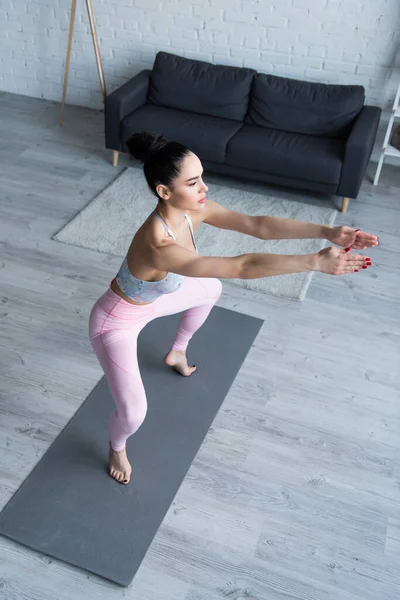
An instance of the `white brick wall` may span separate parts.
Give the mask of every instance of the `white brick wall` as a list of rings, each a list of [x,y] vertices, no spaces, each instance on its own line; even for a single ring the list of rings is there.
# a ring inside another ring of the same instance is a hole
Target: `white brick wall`
[[[400,63],[394,70],[394,56],[400,40],[400,0],[92,0],[108,94],[144,68],[151,68],[156,52],[160,50],[221,64],[251,67],[263,72],[295,78],[329,83],[360,84],[366,88],[367,102],[386,108],[392,104],[400,76]],[[67,44],[71,0],[0,0],[0,90],[61,101]],[[67,103],[102,108],[102,98],[85,2],[80,0],[77,9],[68,85]]]

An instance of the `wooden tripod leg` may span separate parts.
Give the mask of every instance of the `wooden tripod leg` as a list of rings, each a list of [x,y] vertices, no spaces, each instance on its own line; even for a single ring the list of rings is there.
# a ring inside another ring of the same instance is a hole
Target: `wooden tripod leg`
[[[67,86],[70,60],[72,41],[73,32],[75,16],[76,8],[76,0],[72,0],[71,11],[69,32],[67,52],[64,81],[63,93],[61,109],[60,122],[61,127],[63,123],[63,117]]]
[[[343,197],[342,199],[342,203],[341,212],[344,213],[346,212],[349,204],[350,199],[347,197]]]
[[[91,30],[92,37],[95,51],[96,59],[99,75],[101,87],[103,95],[103,102],[106,95],[106,89],[102,67],[98,43],[97,36],[93,14],[91,0],[86,0],[86,4],[88,13]]]
[[[113,154],[113,165],[114,167],[117,166],[118,162],[119,155],[119,151],[115,151],[114,149]]]

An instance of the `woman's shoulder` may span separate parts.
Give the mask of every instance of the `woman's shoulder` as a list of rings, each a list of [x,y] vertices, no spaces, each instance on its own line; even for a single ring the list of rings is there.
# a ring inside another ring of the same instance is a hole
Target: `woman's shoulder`
[[[170,236],[162,222],[156,216],[155,212],[152,212],[134,236],[133,240],[133,244],[136,248],[141,247],[150,251],[154,250],[158,250],[166,246],[174,245],[179,245],[179,243]],[[188,210],[186,213],[190,220],[194,231],[196,231],[202,220],[200,212]]]
[[[139,279],[148,280],[152,280],[152,278],[160,279],[161,276],[156,267],[154,259],[157,249],[161,248],[163,244],[163,232],[159,229],[154,221],[150,215],[137,231],[133,238],[127,253],[127,260],[130,271]]]
[[[161,246],[169,240],[173,241],[167,233],[161,222],[157,218],[153,211],[144,222],[133,237],[132,244],[137,250],[148,251]]]

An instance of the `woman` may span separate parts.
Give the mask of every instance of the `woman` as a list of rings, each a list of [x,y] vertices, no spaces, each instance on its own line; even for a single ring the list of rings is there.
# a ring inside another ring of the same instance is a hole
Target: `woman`
[[[353,272],[371,265],[370,260],[361,255],[347,253],[351,247],[360,249],[378,244],[377,237],[346,227],[333,227],[273,217],[254,217],[227,210],[206,197],[207,188],[202,178],[203,170],[199,158],[183,145],[168,141],[162,136],[142,132],[131,137],[127,144],[132,156],[144,162],[144,172],[148,185],[158,199],[158,205],[136,233],[118,273],[108,289],[96,302],[90,314],[89,333],[93,348],[103,369],[117,408],[111,415],[109,451],[110,475],[120,483],[129,484],[132,469],[126,454],[125,444],[128,437],[138,430],[146,415],[147,400],[137,362],[137,336],[146,324],[158,317],[183,312],[176,337],[163,361],[184,376],[190,376],[197,368],[187,364],[186,350],[191,337],[201,326],[220,297],[222,286],[218,278],[233,278],[250,279],[311,270],[337,275]],[[202,221],[219,228],[230,229],[265,239],[324,237],[340,246],[346,246],[346,250],[332,247],[324,249],[313,255],[276,255],[260,253],[245,254],[232,257],[202,257],[198,254],[194,233]]]

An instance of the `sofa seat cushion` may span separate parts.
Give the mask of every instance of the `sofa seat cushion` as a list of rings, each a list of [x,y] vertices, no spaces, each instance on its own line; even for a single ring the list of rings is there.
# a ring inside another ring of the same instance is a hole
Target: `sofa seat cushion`
[[[331,184],[337,184],[340,178],[345,142],[339,139],[325,138],[285,132],[273,129],[248,125],[244,125],[240,130],[230,141],[227,149],[226,164],[260,171],[276,175]]]
[[[163,134],[171,141],[176,141],[185,145],[201,159],[224,163],[227,143],[242,125],[240,122],[171,109],[148,104],[132,113],[122,121],[122,128],[121,135],[124,142],[135,132],[146,131]]]
[[[248,114],[245,123],[291,132],[326,137],[347,138],[355,119],[364,105],[365,95],[364,87],[357,85],[341,85],[318,83],[304,81],[264,74],[257,74],[253,81],[251,101]]]
[[[148,102],[158,105],[206,115],[241,121],[243,122],[248,110],[252,81],[256,73],[254,69],[230,66],[217,65],[202,61],[189,59],[164,52],[159,52],[156,57],[151,76],[149,88]]]

